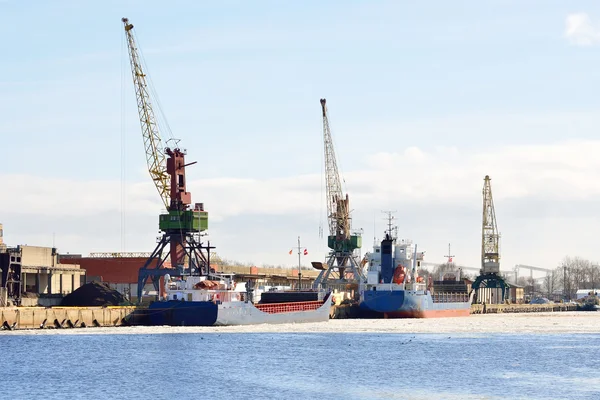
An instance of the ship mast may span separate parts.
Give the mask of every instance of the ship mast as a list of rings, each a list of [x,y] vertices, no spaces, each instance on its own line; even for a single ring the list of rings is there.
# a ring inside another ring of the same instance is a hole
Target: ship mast
[[[393,240],[396,240],[397,238],[398,227],[393,225],[393,222],[395,218],[393,215],[396,211],[381,211],[386,214],[387,214],[387,227],[388,227],[385,233]]]

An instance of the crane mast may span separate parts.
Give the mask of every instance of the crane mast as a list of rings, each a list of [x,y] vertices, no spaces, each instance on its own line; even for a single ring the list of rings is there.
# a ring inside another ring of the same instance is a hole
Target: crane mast
[[[313,267],[321,271],[313,284],[313,288],[318,289],[327,286],[331,289],[338,287],[345,290],[345,285],[349,283],[356,283],[360,286],[365,280],[354,251],[361,247],[361,236],[351,234],[351,223],[348,194],[343,194],[330,128],[326,103],[326,99],[320,99],[323,122],[323,131],[326,189],[327,215],[329,227],[328,246],[331,250],[326,263],[318,262],[312,262]],[[334,270],[337,276],[331,275]],[[350,275],[345,271],[350,269]]]
[[[499,236],[496,223],[496,219],[494,206],[491,187],[491,179],[487,174],[484,179],[483,196],[482,240],[481,253],[482,271],[484,274],[489,273],[499,273],[499,261],[500,257],[499,250]]]
[[[142,68],[134,36],[132,31],[133,25],[129,23],[128,18],[121,18],[124,24],[132,73],[136,96],[138,111],[143,138],[148,170],[153,181],[166,208],[168,209],[170,205],[169,184],[169,177],[166,170],[166,157],[164,152],[156,118],[153,110],[145,74]]]

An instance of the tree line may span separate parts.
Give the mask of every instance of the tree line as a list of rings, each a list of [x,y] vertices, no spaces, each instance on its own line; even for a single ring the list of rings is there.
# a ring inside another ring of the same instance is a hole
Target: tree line
[[[531,294],[540,294],[550,298],[556,299],[561,298],[574,299],[576,295],[577,290],[584,289],[596,289],[600,287],[600,266],[595,262],[579,257],[574,257],[566,256],[556,268],[548,273],[543,279],[537,280],[530,277],[519,277],[517,284],[528,288]]]
[[[584,289],[600,289],[600,266],[598,263],[579,257],[566,256],[555,269],[548,272],[544,278],[533,278],[530,276],[521,276],[514,282],[514,275],[509,273],[504,275],[505,279],[510,283],[514,283],[524,288],[525,294],[532,296],[543,296],[553,300],[568,299],[575,299],[577,290]],[[443,263],[434,268],[432,272],[434,279],[439,279],[440,275],[457,270],[461,267],[450,263]],[[475,279],[478,274],[466,273],[462,272],[462,278]],[[422,275],[428,275],[428,271],[423,270]]]

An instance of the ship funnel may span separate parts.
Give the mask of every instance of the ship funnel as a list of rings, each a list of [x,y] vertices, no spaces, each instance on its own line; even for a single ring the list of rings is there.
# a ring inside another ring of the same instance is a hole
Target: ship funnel
[[[392,255],[393,241],[389,235],[386,235],[386,237],[381,243],[381,278],[383,281],[383,283],[391,283],[392,281],[394,270],[393,259]]]

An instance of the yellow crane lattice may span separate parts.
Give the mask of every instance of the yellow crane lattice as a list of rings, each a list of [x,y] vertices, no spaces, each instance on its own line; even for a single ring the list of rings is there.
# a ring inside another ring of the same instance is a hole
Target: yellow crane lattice
[[[133,26],[126,17],[121,19],[124,24],[128,46],[129,56],[134,84],[140,122],[142,131],[147,164],[148,170],[153,181],[166,208],[168,209],[170,205],[170,194],[169,177],[166,171],[165,155],[158,127],[157,121],[153,110],[145,74],[143,71],[132,30]]]

